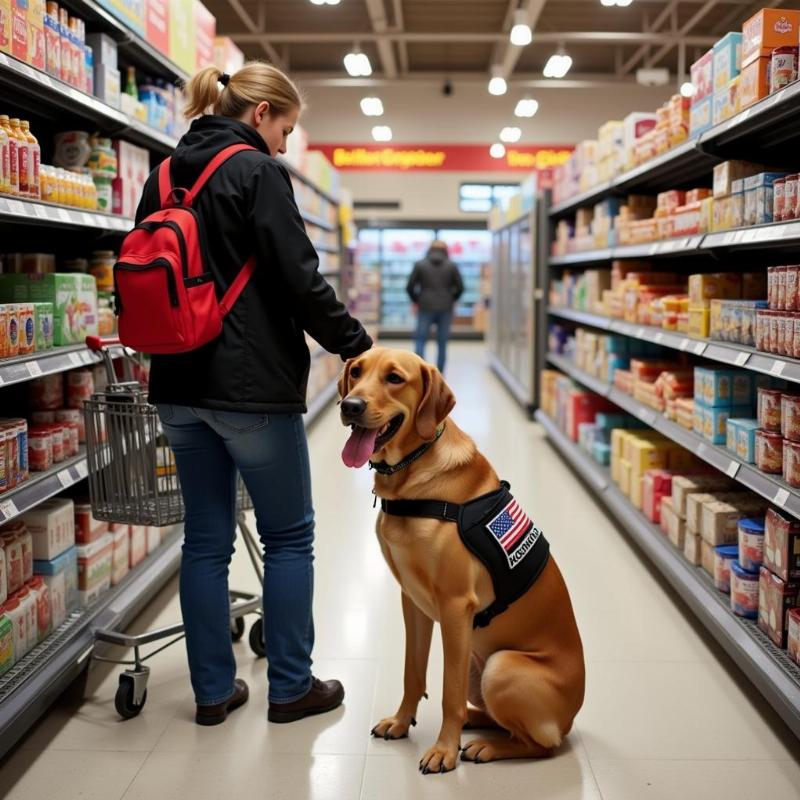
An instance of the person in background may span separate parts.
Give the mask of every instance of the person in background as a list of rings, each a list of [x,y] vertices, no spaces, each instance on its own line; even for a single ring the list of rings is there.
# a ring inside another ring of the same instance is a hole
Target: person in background
[[[431,245],[425,258],[415,264],[407,285],[407,293],[417,309],[416,353],[424,359],[425,348],[431,327],[436,325],[438,342],[437,365],[442,374],[445,368],[447,348],[454,307],[463,292],[463,281],[458,268],[449,258],[447,243],[436,239]]]
[[[258,531],[264,548],[263,629],[267,659],[269,721],[283,723],[332,710],[342,704],[345,691],[338,680],[321,681],[312,674],[314,569],[313,564],[314,517],[308,450],[303,420],[310,361],[304,331],[344,360],[371,348],[371,339],[318,271],[319,262],[295,201],[290,174],[275,157],[286,152],[286,140],[296,126],[303,103],[298,89],[280,69],[252,61],[231,76],[209,66],[194,76],[186,87],[186,118],[197,117],[172,154],[171,176],[174,187],[191,187],[211,159],[228,145],[247,144],[253,149],[235,154],[216,171],[192,205],[208,231],[206,263],[221,294],[251,255],[257,258],[256,272],[225,320],[222,336],[204,347],[181,355],[156,355],[152,360],[149,401],[156,405],[175,458],[186,506],[185,535],[180,573],[180,596],[198,725],[217,725],[248,699],[248,686],[237,677],[230,625],[228,570],[234,547],[238,473],[242,477],[254,504]],[[148,178],[136,218],[137,223],[160,208],[157,170]]]

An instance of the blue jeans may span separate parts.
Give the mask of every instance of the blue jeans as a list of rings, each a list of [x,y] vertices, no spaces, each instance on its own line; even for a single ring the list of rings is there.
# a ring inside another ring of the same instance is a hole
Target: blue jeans
[[[431,327],[435,324],[437,329],[438,350],[437,355],[437,366],[440,371],[444,372],[446,360],[447,348],[452,317],[452,312],[436,312],[419,310],[418,314],[416,336],[416,352],[420,357],[425,358],[425,348]]]
[[[264,627],[270,702],[291,702],[304,696],[310,688],[314,630],[312,613],[314,516],[307,442],[301,414],[272,415],[228,412],[159,404],[158,411],[175,458],[186,507],[185,535],[180,575],[180,595],[191,679],[197,704],[208,705],[225,701],[233,694],[236,671],[229,616],[228,567],[235,548],[237,471],[241,474],[254,503],[258,532],[264,548]]]

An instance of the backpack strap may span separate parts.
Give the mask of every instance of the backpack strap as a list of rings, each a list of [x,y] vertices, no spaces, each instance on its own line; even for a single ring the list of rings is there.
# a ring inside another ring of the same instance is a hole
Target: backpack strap
[[[247,261],[234,280],[219,303],[219,307],[222,313],[223,317],[228,315],[230,311],[246,287],[255,271],[256,267],[256,258],[253,256]]]
[[[159,192],[161,207],[166,208],[170,202],[170,197],[172,190],[172,184],[170,172],[171,162],[171,157],[167,157],[159,166],[158,176]]]
[[[257,150],[253,146],[242,143],[239,143],[225,148],[214,156],[204,169],[186,196],[185,201],[186,205],[192,205],[195,199],[207,182],[222,164],[226,162],[230,157],[241,151],[248,150]]]

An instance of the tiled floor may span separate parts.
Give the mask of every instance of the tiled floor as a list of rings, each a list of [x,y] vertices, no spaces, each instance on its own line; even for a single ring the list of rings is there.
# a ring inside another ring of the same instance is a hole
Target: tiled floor
[[[393,743],[369,739],[373,722],[395,709],[402,689],[402,626],[398,590],[382,560],[372,530],[374,516],[368,471],[348,471],[338,458],[345,436],[333,412],[318,422],[310,436],[318,516],[315,669],[321,677],[340,677],[348,690],[344,709],[285,727],[266,724],[264,662],[255,660],[244,642],[237,645],[241,676],[249,681],[253,698],[222,727],[205,729],[195,725],[182,648],[178,646],[154,660],[147,707],[139,718],[121,723],[112,708],[117,673],[98,668],[91,675],[85,701],[63,699],[0,767],[0,794],[16,800],[91,798],[132,800],[186,798],[197,800],[250,796],[274,800],[399,800],[409,798],[508,798],[635,800],[795,800],[800,794],[799,744],[696,624],[599,509],[546,442],[540,429],[527,421],[485,367],[483,349],[466,345],[455,348],[449,376],[459,398],[454,418],[472,434],[546,532],[570,588],[587,653],[587,699],[574,731],[558,756],[546,762],[509,762],[478,767],[464,763],[446,776],[420,776],[415,764],[439,730],[442,658],[436,639],[429,674],[430,697],[409,740]],[[138,628],[171,620],[178,615],[174,582],[154,601]],[[255,582],[244,553],[235,559],[232,585],[251,589]]]

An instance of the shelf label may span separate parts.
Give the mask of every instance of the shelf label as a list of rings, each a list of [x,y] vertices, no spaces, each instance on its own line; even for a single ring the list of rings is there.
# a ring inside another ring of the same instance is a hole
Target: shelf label
[[[27,364],[29,375],[34,378],[38,377],[42,375],[42,370],[38,362],[32,361]]]
[[[679,347],[680,350],[685,352],[688,349],[690,345],[690,340],[687,338],[685,338],[681,340]]]
[[[16,215],[26,215],[27,212],[26,207],[23,203],[17,200],[9,199],[8,198],[7,203],[10,212]]]
[[[43,72],[37,71],[36,76],[39,82],[48,87],[52,89],[53,85],[49,76]]]
[[[18,516],[20,512],[13,500],[9,499],[0,503],[0,515],[7,519]]]
[[[48,219],[48,215],[46,207],[39,204],[34,204],[33,209],[36,216],[41,219]]]
[[[660,332],[655,335],[654,339],[655,343],[660,344],[662,343],[664,338],[664,334]]]
[[[735,478],[738,472],[740,467],[739,463],[734,461],[730,461],[730,462],[726,470],[725,470],[727,475],[732,478]]]
[[[636,338],[642,339],[646,336],[645,335],[646,332],[644,327],[639,327],[634,334]]]
[[[780,507],[783,508],[790,496],[789,491],[781,487],[776,493],[775,497],[773,498],[773,502]]]
[[[93,363],[92,354],[88,351],[84,351],[80,353],[80,360],[84,365]]]
[[[701,342],[697,342],[694,346],[693,351],[695,355],[702,355],[707,347],[706,343]]]
[[[77,367],[80,367],[82,364],[79,352],[73,352],[69,354],[69,359],[72,364]]]
[[[771,375],[778,376],[782,376],[785,366],[785,362],[781,361],[775,361],[772,366],[770,373]]]
[[[63,208],[58,208],[58,215],[62,222],[68,223],[72,223],[72,218],[67,210]]]
[[[81,478],[85,478],[88,474],[88,465],[85,459],[81,461],[76,464],[76,469],[80,477]]]
[[[738,354],[735,360],[735,364],[740,367],[744,366],[748,361],[750,357],[750,353],[743,352]]]
[[[654,417],[654,413],[646,408],[642,407],[637,409],[637,415],[639,419],[649,425],[652,424]]]
[[[73,485],[74,481],[68,469],[64,469],[59,472],[57,477],[63,488],[67,488]]]

